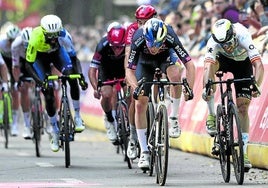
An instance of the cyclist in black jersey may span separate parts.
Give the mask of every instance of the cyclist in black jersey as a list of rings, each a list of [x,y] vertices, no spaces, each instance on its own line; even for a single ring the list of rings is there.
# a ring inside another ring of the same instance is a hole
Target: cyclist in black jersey
[[[111,142],[115,142],[117,137],[115,129],[116,123],[114,118],[115,116],[115,109],[114,111],[116,96],[112,87],[108,85],[102,86],[100,92],[98,89],[98,78],[102,81],[112,80],[116,78],[124,78],[125,76],[124,62],[125,54],[125,35],[126,31],[124,27],[120,24],[114,22],[109,25],[107,34],[100,40],[96,47],[94,55],[89,68],[88,75],[90,82],[94,90],[94,97],[101,100],[101,104],[102,108],[105,113],[105,117],[104,121],[107,132],[107,136]]]
[[[128,66],[126,69],[126,78],[134,91],[133,96],[135,100],[135,121],[139,143],[141,148],[141,156],[139,160],[138,166],[143,169],[145,168],[149,168],[149,158],[146,135],[147,129],[146,113],[148,101],[148,96],[151,86],[147,84],[144,90],[144,96],[137,96],[138,80],[146,76],[147,81],[152,81],[154,76],[155,68],[159,67],[167,76],[170,81],[175,82],[179,81],[179,70],[173,61],[170,60],[170,51],[174,50],[177,55],[186,68],[186,74],[190,87],[193,88],[195,76],[195,67],[193,62],[176,35],[171,26],[166,25],[162,20],[155,18],[151,18],[145,23],[144,27],[138,29],[135,33],[132,40],[129,58],[128,59]],[[173,96],[178,98],[179,95],[178,90],[178,86],[170,86],[174,88],[170,91],[175,93]],[[184,93],[185,100],[189,99],[187,94]]]

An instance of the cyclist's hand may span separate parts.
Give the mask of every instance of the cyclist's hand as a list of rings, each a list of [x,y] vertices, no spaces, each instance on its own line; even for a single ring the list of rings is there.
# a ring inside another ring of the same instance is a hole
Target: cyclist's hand
[[[94,96],[96,99],[100,99],[101,95],[99,91],[100,90],[94,90]]]
[[[3,82],[2,85],[2,91],[4,92],[8,92],[8,84],[5,82]]]
[[[81,86],[82,90],[86,90],[88,87],[88,83],[86,82],[83,74],[81,74],[81,79],[79,81],[79,85]]]
[[[136,100],[138,100],[139,95],[141,95],[143,91],[140,92],[139,90],[141,89],[138,87],[136,87],[133,93],[133,98]]]
[[[18,82],[15,82],[13,86],[14,90],[17,91],[18,91],[19,87],[20,87]]]
[[[252,97],[254,97],[255,98],[260,96],[261,92],[261,90],[257,83],[256,83],[251,87],[253,87],[252,90],[252,94],[251,92]]]
[[[183,91],[185,101],[192,100],[194,96],[193,93],[193,92],[191,88],[188,89],[190,89],[190,93],[188,93],[184,88]]]
[[[211,98],[213,93],[213,89],[210,89],[209,93],[208,91],[207,93],[206,88],[203,89],[202,97],[205,101],[209,101]]]

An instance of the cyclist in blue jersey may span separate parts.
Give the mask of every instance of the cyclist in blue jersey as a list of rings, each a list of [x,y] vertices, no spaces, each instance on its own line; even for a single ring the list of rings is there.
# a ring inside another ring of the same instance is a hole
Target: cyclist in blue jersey
[[[144,77],[146,78],[146,81],[152,81],[155,73],[155,68],[160,68],[167,76],[171,82],[176,82],[180,81],[180,74],[176,61],[172,61],[170,57],[170,52],[174,51],[186,68],[186,75],[190,88],[193,88],[195,76],[195,67],[193,62],[181,43],[171,26],[166,25],[162,20],[155,18],[151,18],[146,22],[144,26],[138,29],[135,33],[132,39],[128,61],[128,66],[126,69],[126,77],[133,90],[133,98],[136,99],[135,104],[135,121],[139,143],[141,148],[141,155],[138,164],[141,169],[149,168],[149,157],[146,134],[147,132],[147,122],[146,113],[148,101],[148,97],[151,87],[150,85],[146,85],[144,89],[144,96],[137,96],[138,81]],[[171,86],[171,95],[178,99],[180,94],[179,91],[178,86]],[[189,100],[189,95],[184,92],[185,100]]]
[[[74,73],[80,73],[84,79],[84,77],[82,73],[80,62],[76,55],[73,44],[72,39],[70,35],[65,28],[63,28],[61,19],[55,15],[45,15],[41,20],[40,26],[33,29],[29,42],[26,53],[26,62],[27,69],[31,75],[35,80],[37,84],[43,86],[44,80],[46,76],[51,74],[51,67],[53,66],[61,73],[66,75]],[[59,149],[59,131],[54,92],[52,87],[47,87],[42,90],[45,97],[46,107],[47,112],[50,118],[50,121],[53,128],[52,138],[50,142],[50,146],[52,151],[57,152]],[[75,114],[74,116],[75,130],[77,132],[82,132],[85,128],[85,127],[80,115],[80,91],[79,86],[77,80],[69,80],[70,88],[70,94],[73,101],[73,106]],[[87,82],[83,79],[80,83],[79,83],[83,90],[87,89]]]

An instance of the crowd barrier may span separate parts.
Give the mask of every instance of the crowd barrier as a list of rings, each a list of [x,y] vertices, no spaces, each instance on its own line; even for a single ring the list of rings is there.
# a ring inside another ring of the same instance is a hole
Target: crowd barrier
[[[195,59],[196,65],[196,81],[193,89],[194,93],[194,99],[190,101],[184,102],[183,96],[180,104],[179,115],[182,132],[181,136],[176,139],[170,139],[171,148],[176,148],[186,152],[190,152],[213,157],[211,153],[211,149],[213,145],[213,139],[207,133],[205,127],[205,123],[207,115],[207,104],[202,98],[203,82],[202,84],[203,76],[203,71],[202,58]],[[250,131],[248,151],[249,158],[253,166],[259,168],[268,169],[268,110],[267,106],[268,102],[268,90],[265,89],[268,84],[268,76],[266,73],[268,70],[268,62],[264,64],[265,72],[262,86],[261,87],[262,92],[261,96],[257,98],[253,98],[249,109],[250,125]],[[90,127],[101,131],[105,131],[104,122],[104,115],[100,105],[100,101],[94,98],[93,94],[93,90],[90,86],[82,99],[82,107],[81,109],[85,123]],[[215,107],[219,100],[219,91],[216,91],[215,96]]]

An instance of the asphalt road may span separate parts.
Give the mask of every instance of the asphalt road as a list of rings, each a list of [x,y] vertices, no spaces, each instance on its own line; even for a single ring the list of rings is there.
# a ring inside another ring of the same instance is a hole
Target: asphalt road
[[[9,188],[26,188],[49,187],[157,187],[155,175],[151,177],[141,171],[137,166],[137,160],[135,160],[132,169],[128,169],[127,165],[123,160],[122,154],[116,154],[116,148],[109,142],[104,133],[88,129],[81,133],[76,135],[76,140],[71,143],[71,164],[70,168],[65,168],[64,156],[64,152],[60,150],[56,153],[51,152],[49,148],[48,135],[43,135],[42,149],[41,158],[35,157],[34,143],[30,140],[25,140],[20,136],[10,138],[9,148],[5,149],[3,143],[3,136],[0,134],[0,187]],[[167,187],[238,187],[233,172],[231,175],[231,179],[229,183],[224,183],[220,171],[219,160],[200,155],[182,152],[174,149],[170,149],[168,175],[166,183]],[[246,174],[243,187],[268,187],[268,171],[260,169],[252,169]]]

